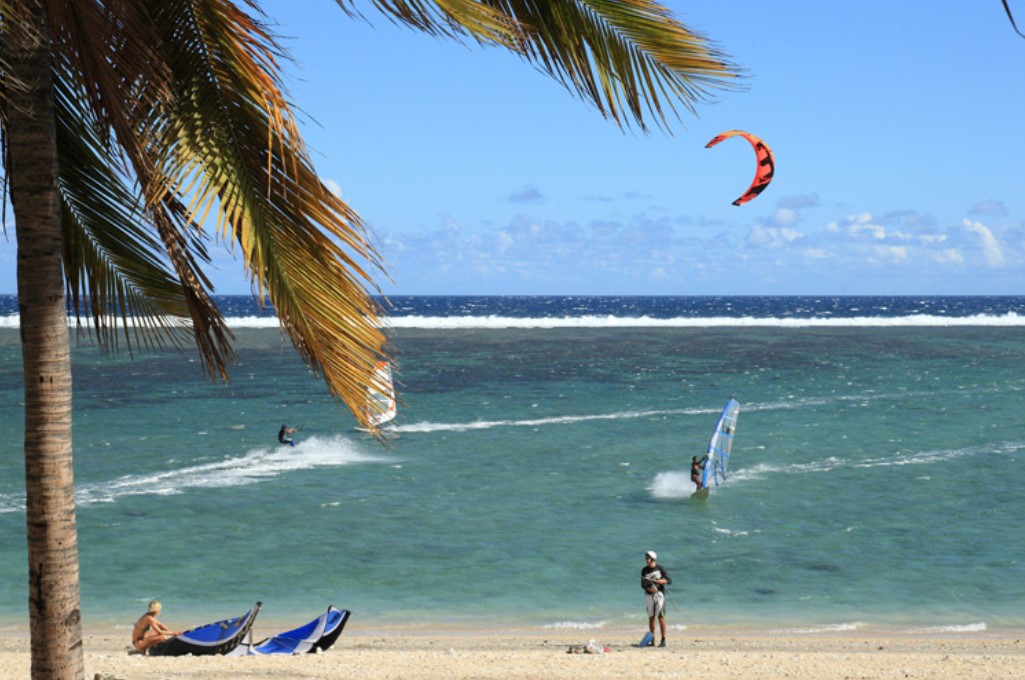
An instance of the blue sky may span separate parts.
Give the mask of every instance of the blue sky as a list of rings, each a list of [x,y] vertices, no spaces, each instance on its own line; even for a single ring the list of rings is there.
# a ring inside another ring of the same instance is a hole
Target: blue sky
[[[999,0],[947,4],[917,0],[828,3],[806,0],[777,3],[719,0],[666,3],[682,21],[708,35],[746,71],[746,89],[723,94],[673,125],[672,133],[623,131],[549,78],[507,52],[436,39],[391,24],[366,2],[359,2],[371,24],[349,18],[330,0],[263,0],[263,6],[297,63],[286,66],[292,98],[303,110],[304,131],[318,170],[367,221],[386,260],[391,281],[380,279],[388,294],[1025,294],[1025,40],[1014,33]],[[715,134],[736,127],[763,137],[776,154],[776,178],[761,196],[740,208],[731,205],[753,179],[754,153],[742,139],[703,148]],[[210,272],[220,294],[248,293],[241,265],[226,252],[218,252]],[[0,245],[0,291],[15,292],[13,229]],[[1010,3],[1020,24],[1025,22],[1025,0]]]

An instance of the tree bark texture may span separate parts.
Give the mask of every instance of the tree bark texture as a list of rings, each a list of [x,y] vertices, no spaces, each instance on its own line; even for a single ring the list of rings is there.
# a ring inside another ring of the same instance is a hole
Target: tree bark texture
[[[10,194],[15,216],[18,251],[17,277],[24,378],[25,414],[24,449],[26,477],[26,509],[29,573],[29,607],[33,680],[82,680],[84,676],[79,585],[79,571],[72,459],[72,394],[70,349],[61,252],[61,228],[57,176],[57,149],[49,36],[45,1],[21,0],[25,20],[5,21],[3,49],[10,68],[7,86],[7,103]]]

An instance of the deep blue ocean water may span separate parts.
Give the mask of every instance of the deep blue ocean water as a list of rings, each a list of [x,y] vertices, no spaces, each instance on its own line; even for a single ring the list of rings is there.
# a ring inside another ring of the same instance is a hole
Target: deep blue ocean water
[[[194,356],[171,351],[107,357],[84,337],[74,349],[76,483],[85,623],[127,623],[154,597],[164,602],[168,624],[183,627],[243,613],[256,599],[264,602],[263,617],[299,624],[330,603],[353,610],[353,626],[579,627],[644,626],[643,595],[638,583],[644,550],[655,549],[671,576],[669,624],[693,629],[723,625],[794,631],[860,628],[978,631],[1025,626],[1025,479],[1020,468],[1025,454],[1025,297],[539,298],[403,297],[391,299],[391,332],[401,404],[388,447],[362,436],[280,335],[271,319],[247,298],[222,300],[237,336],[237,361],[228,386],[206,381]],[[0,627],[27,621],[20,357],[14,300],[0,297],[0,424],[7,436],[0,452]],[[688,461],[703,451],[720,410],[731,395],[741,402],[731,478],[706,501],[691,500]],[[282,422],[300,426],[299,447],[280,447],[274,435]]]

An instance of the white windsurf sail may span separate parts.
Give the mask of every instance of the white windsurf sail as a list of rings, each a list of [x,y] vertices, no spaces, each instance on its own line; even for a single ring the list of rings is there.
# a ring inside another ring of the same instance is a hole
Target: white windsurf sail
[[[717,423],[709,442],[706,458],[701,480],[702,489],[718,486],[724,481],[727,475],[739,410],[739,404],[736,400],[731,398],[727,403]]]
[[[370,387],[370,397],[375,406],[370,409],[369,420],[370,427],[376,428],[394,419],[397,414],[397,409],[391,367],[388,361],[380,361],[377,365],[373,383]]]

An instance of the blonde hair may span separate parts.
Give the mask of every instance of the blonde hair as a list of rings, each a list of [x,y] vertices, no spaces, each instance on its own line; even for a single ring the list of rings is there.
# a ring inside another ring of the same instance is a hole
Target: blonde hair
[[[148,613],[152,614],[156,614],[160,612],[162,608],[162,606],[160,602],[156,600],[152,600],[148,606]]]

